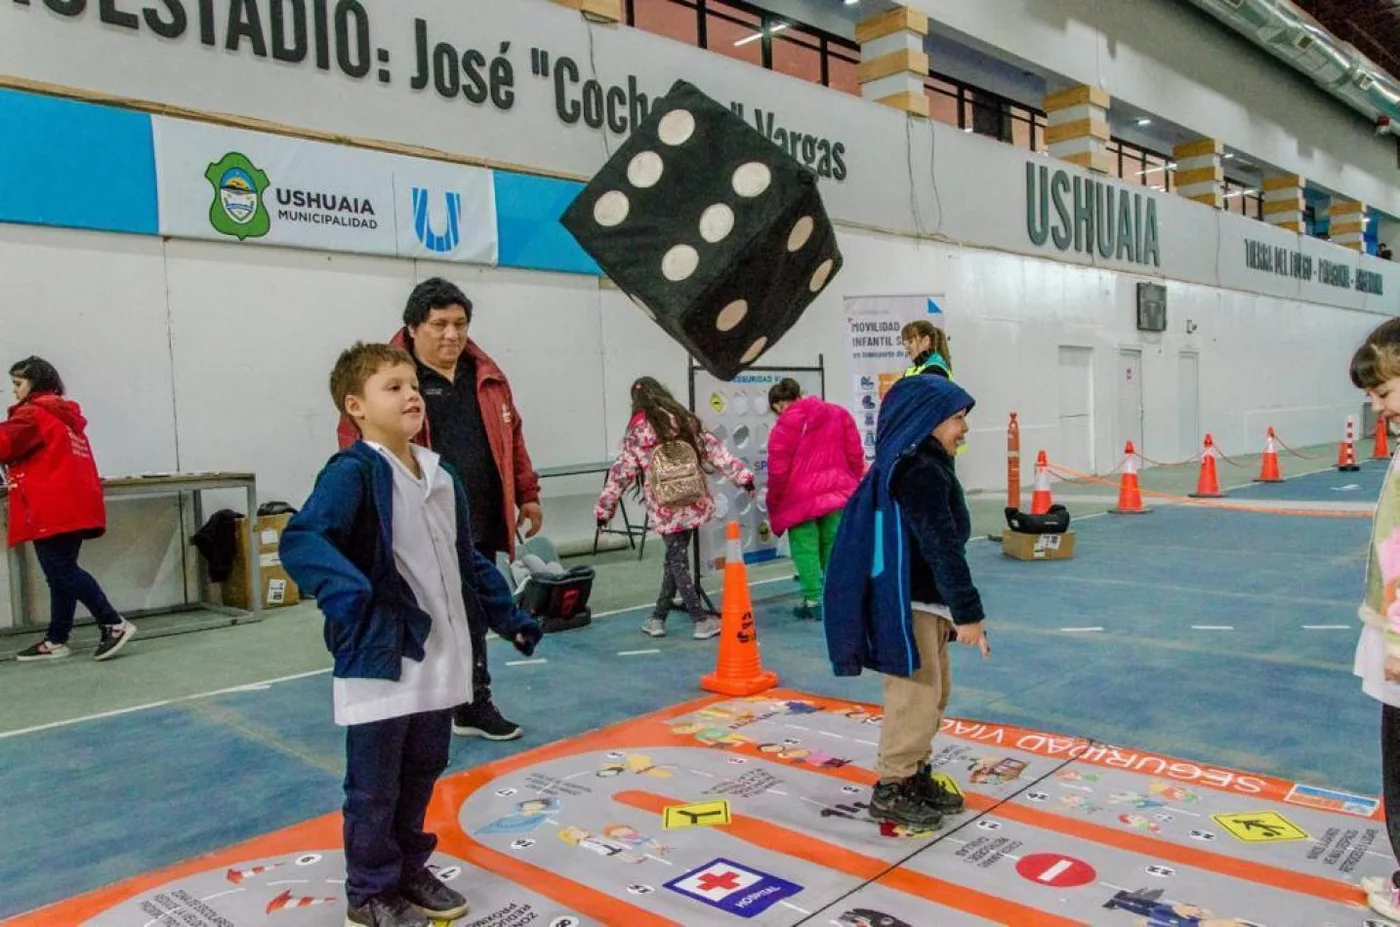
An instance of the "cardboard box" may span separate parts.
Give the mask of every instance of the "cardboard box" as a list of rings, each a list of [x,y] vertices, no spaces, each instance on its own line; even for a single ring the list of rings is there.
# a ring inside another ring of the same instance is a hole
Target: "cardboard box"
[[[1009,530],[1003,532],[1002,543],[1004,555],[1019,560],[1065,560],[1074,558],[1075,534],[1072,530],[1061,534],[1045,534],[1041,535],[1017,533]]]
[[[257,544],[261,579],[260,599],[263,608],[275,608],[296,605],[300,600],[299,591],[281,564],[279,553],[281,536],[292,516],[288,514],[258,517],[255,523],[255,540]],[[239,542],[229,579],[223,585],[223,601],[226,606],[242,609],[250,609],[247,590],[249,554],[243,517],[234,522]]]

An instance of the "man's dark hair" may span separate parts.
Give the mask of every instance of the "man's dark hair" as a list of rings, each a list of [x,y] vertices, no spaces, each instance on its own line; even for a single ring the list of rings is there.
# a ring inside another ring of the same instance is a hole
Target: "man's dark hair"
[[[31,356],[14,364],[10,370],[10,376],[26,380],[30,383],[31,393],[50,393],[61,396],[65,393],[64,384],[56,368],[45,359],[35,356]]]
[[[408,298],[403,315],[404,324],[411,328],[420,325],[425,321],[432,310],[460,306],[465,310],[468,323],[472,316],[472,303],[458,286],[440,277],[434,277],[419,283],[413,290]]]

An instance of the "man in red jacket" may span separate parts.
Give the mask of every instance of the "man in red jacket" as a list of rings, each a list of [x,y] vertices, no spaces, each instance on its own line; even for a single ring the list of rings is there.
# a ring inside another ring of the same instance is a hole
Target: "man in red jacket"
[[[521,420],[508,383],[499,366],[467,336],[473,304],[457,286],[439,277],[418,284],[408,298],[403,317],[405,326],[390,341],[413,355],[428,416],[417,441],[440,454],[459,473],[468,497],[475,548],[493,562],[502,551],[513,557],[516,528],[530,522],[526,537],[536,535],[544,525],[539,484],[525,445]],[[471,627],[474,658],[473,701],[454,711],[454,734],[509,741],[522,735],[521,727],[503,717],[492,701],[484,625]],[[338,432],[340,447],[349,447],[359,436],[353,423],[342,418]]]

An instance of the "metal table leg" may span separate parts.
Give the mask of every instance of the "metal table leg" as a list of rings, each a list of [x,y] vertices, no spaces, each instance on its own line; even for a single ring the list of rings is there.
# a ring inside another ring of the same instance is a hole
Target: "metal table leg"
[[[249,593],[250,608],[255,620],[261,619],[262,603],[261,598],[262,588],[259,546],[255,523],[257,515],[257,494],[255,481],[249,481],[247,488],[247,516],[245,520],[249,554],[248,580],[250,584]]]

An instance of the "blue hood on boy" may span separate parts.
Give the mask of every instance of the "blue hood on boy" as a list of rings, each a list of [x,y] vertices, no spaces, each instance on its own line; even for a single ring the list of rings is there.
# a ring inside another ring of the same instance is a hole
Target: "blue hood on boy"
[[[830,656],[836,676],[858,675],[863,668],[898,676],[912,675],[920,666],[911,628],[909,555],[903,512],[891,492],[891,482],[901,461],[919,448],[941,422],[976,405],[972,396],[955,382],[940,377],[920,376],[899,380],[885,396],[879,411],[875,460],[846,507],[831,556],[824,599],[824,623]]]

